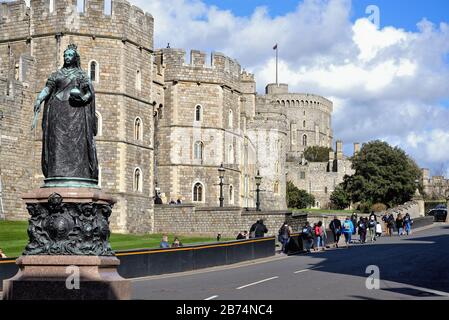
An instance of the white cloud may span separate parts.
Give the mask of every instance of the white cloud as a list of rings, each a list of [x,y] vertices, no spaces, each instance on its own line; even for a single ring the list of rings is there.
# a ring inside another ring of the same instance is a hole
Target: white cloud
[[[238,17],[231,12],[207,5],[200,0],[136,0],[132,2],[155,16],[155,35],[156,47],[164,47],[169,41],[172,47],[220,51],[238,60],[245,69],[256,74],[259,92],[263,92],[264,86],[275,79],[274,43],[278,43],[280,55],[280,81],[289,83],[291,92],[307,92],[320,94],[336,102],[333,120],[335,138],[341,138],[347,143],[368,141],[377,138],[402,147],[417,160],[420,165],[435,168],[443,163],[449,164],[449,152],[444,151],[449,142],[449,110],[439,105],[440,101],[449,100],[449,69],[447,62],[449,51],[449,24],[443,23],[437,26],[425,19],[417,23],[418,31],[412,32],[390,26],[378,29],[364,17],[351,23],[351,0],[307,0],[299,3],[295,10],[282,16],[270,17],[265,7],[257,7],[249,17]]]

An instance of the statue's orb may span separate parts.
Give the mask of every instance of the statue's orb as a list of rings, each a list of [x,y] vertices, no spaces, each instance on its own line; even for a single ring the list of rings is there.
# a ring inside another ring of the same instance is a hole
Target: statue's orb
[[[80,96],[81,94],[80,90],[77,88],[75,88],[71,90],[70,93],[72,96]]]

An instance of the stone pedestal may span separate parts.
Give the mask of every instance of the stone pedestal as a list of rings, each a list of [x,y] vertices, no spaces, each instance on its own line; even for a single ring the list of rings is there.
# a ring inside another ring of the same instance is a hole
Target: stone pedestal
[[[130,299],[130,282],[120,277],[116,270],[120,262],[115,256],[109,243],[109,220],[115,200],[98,189],[92,188],[79,188],[45,187],[27,193],[23,197],[30,215],[28,231],[29,241],[23,254],[16,262],[20,269],[16,276],[4,282],[4,299],[17,300],[39,299],[48,300],[91,300]]]
[[[8,280],[4,280],[3,290],[3,300],[130,300],[130,281],[122,278],[117,272],[117,267],[121,262],[115,257],[75,256],[21,256],[16,262],[20,269],[16,276]]]

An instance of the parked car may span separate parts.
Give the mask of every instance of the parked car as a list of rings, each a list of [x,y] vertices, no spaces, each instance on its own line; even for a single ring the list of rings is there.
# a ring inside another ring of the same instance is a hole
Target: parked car
[[[432,216],[434,217],[434,221],[436,222],[440,221],[445,222],[447,217],[447,210],[446,208],[444,209],[433,209],[428,212],[428,216]]]

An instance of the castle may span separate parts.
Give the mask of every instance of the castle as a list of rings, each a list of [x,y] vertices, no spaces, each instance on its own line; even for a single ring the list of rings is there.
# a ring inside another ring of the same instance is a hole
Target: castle
[[[33,116],[32,107],[35,99],[50,74],[63,65],[62,54],[69,43],[76,43],[81,56],[81,66],[89,75],[96,91],[98,130],[96,139],[100,171],[99,186],[117,199],[110,225],[114,231],[140,233],[162,231],[208,232],[207,227],[192,227],[178,230],[173,226],[181,214],[180,223],[203,216],[211,224],[217,223],[217,215],[232,224],[237,231],[254,219],[246,208],[254,208],[256,204],[256,175],[261,175],[261,209],[273,227],[283,222],[286,210],[286,181],[291,180],[300,188],[314,194],[317,200],[316,207],[327,207],[331,193],[345,174],[352,174],[350,161],[343,155],[341,141],[337,141],[328,163],[306,163],[302,156],[307,146],[333,147],[332,119],[333,103],[322,96],[289,92],[287,84],[268,84],[264,95],[257,95],[255,76],[244,71],[237,61],[220,53],[209,55],[192,49],[188,58],[184,50],[171,48],[157,49],[153,48],[154,18],[125,0],[31,0],[29,8],[23,0],[0,4],[0,133],[1,213],[5,219],[27,219],[28,215],[19,194],[41,186],[43,179],[40,166],[42,128],[30,131]],[[220,194],[218,170],[224,164],[224,208],[218,208]],[[183,206],[154,205],[155,195],[160,195],[164,203],[181,199]]]

